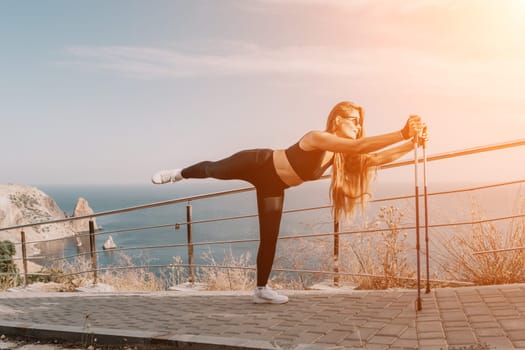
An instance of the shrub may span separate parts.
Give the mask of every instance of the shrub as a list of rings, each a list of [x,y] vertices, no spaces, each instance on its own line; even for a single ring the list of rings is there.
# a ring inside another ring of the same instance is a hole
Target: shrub
[[[0,242],[0,289],[4,290],[5,289],[16,286],[18,279],[18,269],[16,264],[13,259],[13,257],[16,253],[15,245],[9,241],[5,240]]]
[[[395,287],[408,287],[413,285],[412,281],[398,277],[411,278],[415,276],[414,268],[409,265],[406,253],[407,249],[406,243],[407,233],[402,234],[399,227],[404,214],[397,208],[393,206],[388,207],[381,207],[375,225],[379,229],[385,227],[380,233],[367,233],[355,234],[352,238],[342,241],[341,257],[347,257],[342,261],[343,271],[356,274],[349,279],[358,285],[358,289],[383,289]],[[375,275],[369,277],[365,275]],[[348,280],[348,276],[343,279]]]
[[[245,290],[253,288],[255,279],[254,266],[250,263],[251,255],[249,252],[241,255],[240,257],[235,257],[231,251],[225,252],[223,260],[221,264],[217,263],[211,251],[203,254],[203,260],[213,267],[200,268],[199,275],[202,282],[206,284],[208,290]]]
[[[499,230],[492,222],[475,223],[468,231],[455,235],[447,242],[441,242],[447,250],[447,258],[441,262],[443,270],[453,279],[470,282],[479,285],[503,284],[524,282],[525,278],[523,266],[525,262],[525,249],[511,250],[517,247],[525,247],[525,218],[512,219],[506,231]],[[482,221],[482,210],[475,206],[472,211],[472,221]],[[475,253],[508,249],[507,251],[478,254]]]

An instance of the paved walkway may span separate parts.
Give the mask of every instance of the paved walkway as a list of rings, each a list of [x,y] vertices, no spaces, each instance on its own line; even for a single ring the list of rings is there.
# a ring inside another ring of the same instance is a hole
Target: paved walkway
[[[127,344],[150,348],[239,349],[334,349],[352,348],[389,349],[525,349],[525,284],[515,285],[437,289],[428,294],[423,294],[423,311],[415,312],[416,291],[359,291],[341,290],[319,291],[292,291],[284,293],[290,296],[290,303],[282,305],[256,305],[251,302],[251,293],[222,292],[98,293],[58,293],[10,292],[0,293],[0,333],[8,335],[16,334],[46,339],[58,339],[62,341],[74,341],[85,346],[92,344],[123,346]]]

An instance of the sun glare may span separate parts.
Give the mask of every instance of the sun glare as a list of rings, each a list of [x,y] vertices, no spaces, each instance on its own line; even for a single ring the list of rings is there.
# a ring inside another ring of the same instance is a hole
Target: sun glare
[[[502,4],[506,4],[507,5],[506,12],[512,20],[518,24],[523,24],[523,17],[525,14],[525,0],[508,0],[508,4],[507,2],[502,2]],[[496,6],[497,6],[501,4],[499,2],[495,2]]]

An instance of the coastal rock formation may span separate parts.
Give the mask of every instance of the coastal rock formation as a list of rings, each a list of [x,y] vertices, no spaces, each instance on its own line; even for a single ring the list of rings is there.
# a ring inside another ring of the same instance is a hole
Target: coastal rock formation
[[[22,185],[8,184],[0,184],[0,228],[32,223],[44,222],[51,220],[64,219],[66,216],[53,199],[46,194],[35,187]],[[27,242],[46,240],[75,236],[76,232],[70,222],[60,223],[29,227],[23,229],[25,233]],[[16,230],[0,231],[0,240],[8,240],[15,243],[16,253],[16,257],[21,257],[21,248],[20,244],[21,236],[21,229]],[[28,255],[34,255],[39,253],[39,248],[42,248],[43,244],[28,244],[27,248]],[[51,244],[56,247],[62,244],[58,241]]]
[[[111,235],[106,239],[106,240],[103,245],[103,249],[106,250],[116,249],[117,247]]]
[[[94,214],[94,212],[90,206],[87,200],[81,197],[78,200],[74,209],[73,215],[74,217],[87,216]],[[85,218],[87,219],[82,219],[73,221],[72,224],[75,231],[79,233],[85,232],[89,232],[89,218]],[[99,230],[98,229],[95,218],[93,218],[94,226],[95,230]]]

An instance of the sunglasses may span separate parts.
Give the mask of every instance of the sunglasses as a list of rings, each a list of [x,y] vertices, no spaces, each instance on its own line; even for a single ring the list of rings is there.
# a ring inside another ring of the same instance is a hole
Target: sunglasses
[[[340,116],[345,120],[347,120],[354,124],[356,126],[360,126],[360,119],[356,117],[348,116]]]

